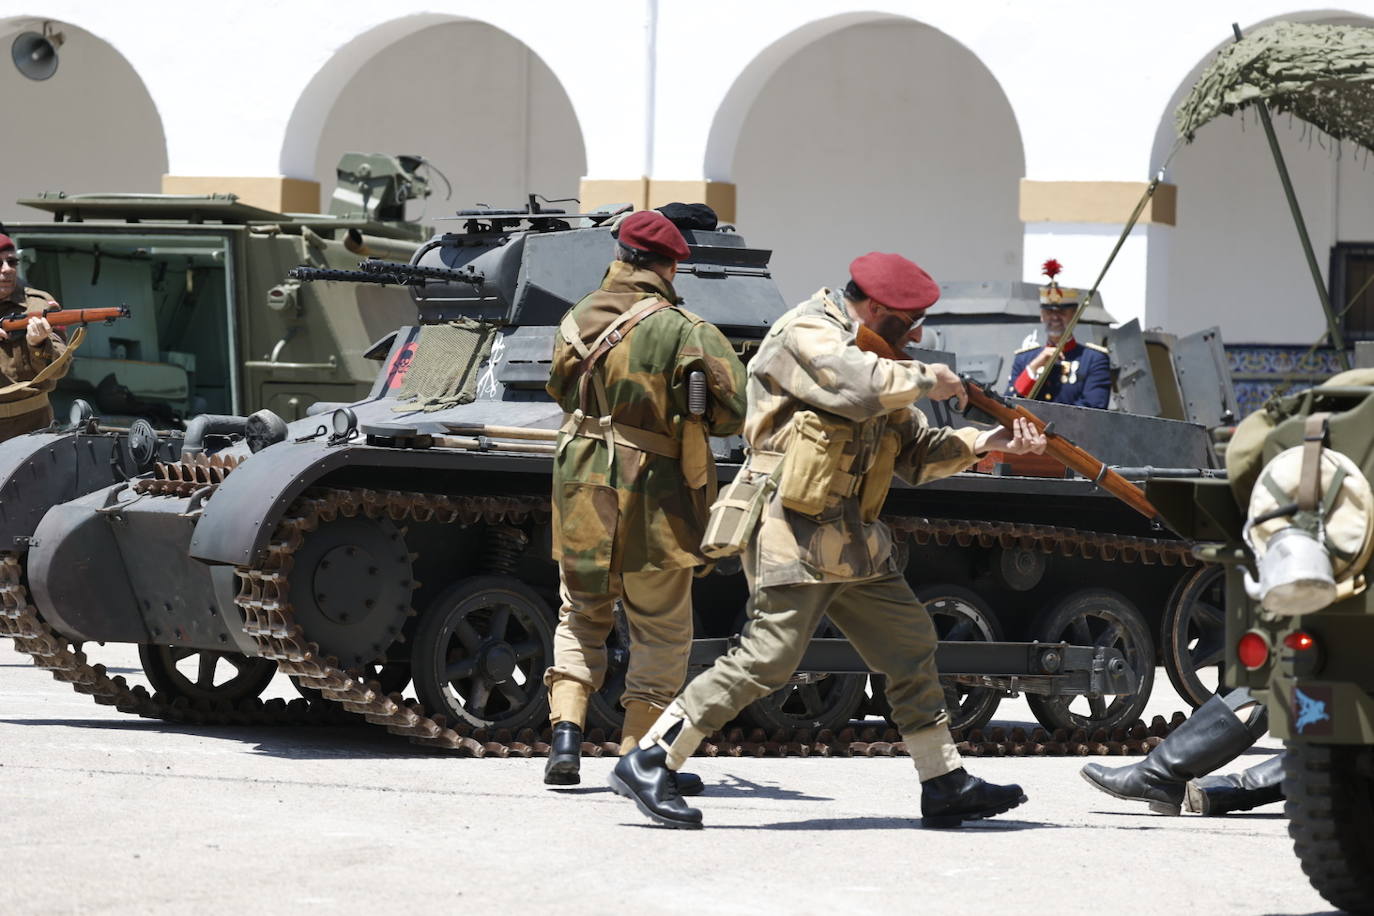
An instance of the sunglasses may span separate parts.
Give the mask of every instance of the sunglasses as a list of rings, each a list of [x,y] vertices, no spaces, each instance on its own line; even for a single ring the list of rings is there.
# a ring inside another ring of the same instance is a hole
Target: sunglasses
[[[0,258],[0,264],[4,265],[17,270],[20,266],[21,262],[17,257],[9,257],[5,258]]]

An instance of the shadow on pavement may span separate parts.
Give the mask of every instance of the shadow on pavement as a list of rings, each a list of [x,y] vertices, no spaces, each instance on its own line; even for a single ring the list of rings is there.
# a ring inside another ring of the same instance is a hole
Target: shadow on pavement
[[[760,824],[708,825],[707,829],[715,830],[835,831],[846,830],[903,830],[920,829],[920,817],[864,816],[855,817],[821,818]],[[963,831],[1010,832],[1031,829],[1059,829],[1067,825],[1021,820],[991,819],[967,822],[956,830]],[[652,824],[638,824],[637,826],[656,827]],[[936,832],[952,832],[947,830],[930,829]]]
[[[798,790],[786,789],[776,785],[768,785],[748,780],[733,774],[726,774],[724,783],[708,783],[702,797],[723,798],[773,799],[791,801],[832,801],[833,797],[809,795]]]
[[[405,739],[372,727],[327,725],[223,726],[182,724],[156,720],[131,717],[127,719],[0,719],[0,724],[188,735],[256,745],[251,749],[255,754],[295,760],[354,758],[369,759],[442,757],[454,756],[443,751],[408,744]]]

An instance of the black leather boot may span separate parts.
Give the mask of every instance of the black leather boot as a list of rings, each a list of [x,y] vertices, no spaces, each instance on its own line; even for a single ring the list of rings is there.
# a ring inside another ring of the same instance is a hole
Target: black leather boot
[[[704,781],[696,774],[678,771],[673,774],[677,784],[678,793],[683,796],[696,796],[704,793]]]
[[[666,765],[667,751],[656,743],[647,750],[638,748],[620,757],[609,778],[610,786],[619,794],[634,801],[641,812],[663,826],[681,829],[701,829],[703,825],[701,811],[687,806],[681,796],[675,774]]]
[[[563,786],[580,784],[580,766],[582,735],[581,729],[574,722],[562,721],[553,726],[551,744],[544,776],[544,784]]]
[[[961,767],[954,771],[922,782],[922,826],[928,828],[955,828],[965,821],[987,818],[1008,811],[1027,800],[1020,786],[1015,784],[1004,786],[990,783],[969,774]]]
[[[1283,774],[1283,753],[1280,752],[1264,762],[1238,773],[1190,780],[1186,787],[1186,807],[1188,811],[1204,815],[1222,815],[1234,811],[1244,811],[1266,804],[1282,801],[1285,797],[1282,786]]]
[[[1092,762],[1081,769],[1081,775],[1097,788],[1119,799],[1146,802],[1154,814],[1179,815],[1184,798],[1186,780],[1207,774],[1229,762],[1252,745],[1257,738],[1221,696],[1214,696],[1195,711],[1191,717],[1179,726],[1140,763],[1124,767],[1108,768]]]

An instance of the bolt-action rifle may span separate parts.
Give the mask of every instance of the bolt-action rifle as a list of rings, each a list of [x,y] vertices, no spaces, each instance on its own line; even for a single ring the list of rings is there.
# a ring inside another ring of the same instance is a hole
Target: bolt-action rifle
[[[1018,417],[1024,418],[1047,437],[1046,454],[1102,488],[1156,524],[1162,524],[1162,516],[1140,489],[1091,454],[1053,431],[1052,424],[1048,424],[1023,406],[1010,404],[1006,399],[965,376],[961,376],[969,398],[963,414],[971,419],[998,424],[1010,430]],[[905,360],[910,358],[902,346],[909,323],[904,321],[880,325],[876,332],[860,323],[855,341],[860,348],[885,358]]]
[[[969,398],[963,415],[972,419],[989,421],[1010,429],[1017,418],[1024,418],[1045,435],[1047,442],[1045,453],[1080,475],[1092,481],[1154,523],[1162,523],[1162,516],[1140,489],[1088,452],[1053,431],[1053,424],[1048,424],[1023,406],[1014,405],[1003,397],[965,376],[963,380]]]
[[[0,318],[0,328],[9,333],[25,330],[31,318],[44,317],[52,327],[61,327],[79,324],[83,325],[101,322],[111,322],[118,319],[131,317],[131,312],[125,304],[117,307],[110,307],[75,309],[51,308],[38,313],[15,312]]]

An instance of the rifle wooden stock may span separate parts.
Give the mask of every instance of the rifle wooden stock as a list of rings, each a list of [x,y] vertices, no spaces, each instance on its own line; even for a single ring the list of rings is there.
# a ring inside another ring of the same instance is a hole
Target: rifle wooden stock
[[[45,317],[52,327],[61,327],[79,324],[88,324],[130,317],[131,313],[127,306],[75,309],[49,309],[37,314],[15,315],[0,319],[0,328],[7,332],[24,331],[32,317]]]
[[[1114,471],[1090,453],[1055,433],[1047,430],[1047,424],[1025,407],[1011,404],[998,395],[985,389],[981,385],[965,378],[969,409],[979,410],[1007,429],[1011,429],[1015,418],[1024,418],[1047,437],[1046,454],[1099,486],[1153,522],[1159,521],[1163,518],[1140,489]]]

